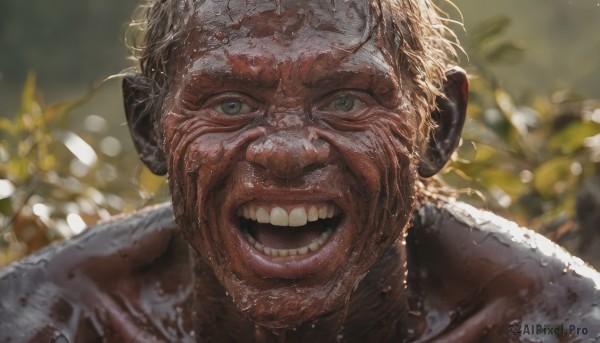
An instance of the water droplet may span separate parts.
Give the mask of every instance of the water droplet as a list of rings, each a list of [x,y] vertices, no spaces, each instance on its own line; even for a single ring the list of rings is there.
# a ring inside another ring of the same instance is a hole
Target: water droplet
[[[55,336],[51,341],[51,343],[70,343],[70,341],[63,335],[61,334],[57,334],[59,335],[55,335]]]

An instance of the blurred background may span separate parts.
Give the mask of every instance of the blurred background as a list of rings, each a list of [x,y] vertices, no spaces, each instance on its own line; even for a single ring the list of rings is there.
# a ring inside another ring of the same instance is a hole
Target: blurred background
[[[472,74],[469,117],[460,149],[438,182],[457,188],[461,199],[499,213],[543,234],[598,267],[600,261],[600,81],[600,0],[454,0],[463,15],[447,4],[440,5],[453,19],[464,22],[464,28],[452,24],[466,52],[460,56],[460,65]],[[122,108],[119,79],[108,78],[133,65],[123,44],[124,31],[138,1],[56,0],[0,0],[0,267],[57,240],[68,238],[99,220],[169,199],[164,179],[151,175],[138,161],[129,138]]]

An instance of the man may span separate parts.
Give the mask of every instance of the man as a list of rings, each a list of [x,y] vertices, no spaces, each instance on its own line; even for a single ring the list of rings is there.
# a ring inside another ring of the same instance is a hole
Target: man
[[[167,0],[150,4],[146,32],[139,56],[141,71],[125,76],[123,86],[128,124],[140,157],[153,172],[168,175],[174,205],[149,209],[94,226],[80,236],[52,247],[4,270],[1,280],[0,338],[13,342],[300,342],[428,342],[499,342],[535,340],[558,342],[598,339],[600,323],[600,275],[542,237],[491,214],[426,194],[424,183],[444,166],[459,140],[467,102],[467,75],[450,64],[454,51],[446,37],[449,32],[428,0],[368,1],[217,1]]]

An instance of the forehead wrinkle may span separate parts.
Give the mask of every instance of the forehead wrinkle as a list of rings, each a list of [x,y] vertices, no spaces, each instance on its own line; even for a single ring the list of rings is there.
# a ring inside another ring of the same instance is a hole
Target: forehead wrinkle
[[[356,32],[360,37],[368,30],[371,13],[368,0],[301,1],[267,0],[228,0],[226,1],[207,1],[197,5],[191,22],[192,28],[201,29],[206,34],[217,34],[240,38],[245,37],[257,38],[279,36],[283,39],[292,39],[302,36],[302,31],[309,35],[318,35],[330,33],[337,33]]]
[[[389,65],[382,47],[375,48],[366,42],[373,42],[372,32],[377,29],[379,20],[371,18],[372,12],[363,17],[361,31],[331,33],[321,37],[318,29],[302,26],[312,32],[312,37],[306,36],[295,37],[288,45],[274,41],[272,37],[244,37],[239,35],[245,30],[232,30],[235,35],[230,35],[228,41],[215,44],[207,43],[211,25],[194,24],[194,33],[190,35],[192,40],[202,44],[200,46],[191,44],[194,48],[192,59],[197,58],[192,62],[183,62],[192,73],[194,78],[201,74],[212,80],[221,82],[225,79],[243,81],[250,85],[267,85],[276,88],[282,80],[283,65],[287,63],[292,65],[292,70],[287,70],[286,77],[291,81],[295,79],[302,85],[308,87],[333,79],[342,74],[349,78],[358,70],[371,72],[371,76],[363,75],[363,79],[369,79],[373,82],[385,81],[389,85],[397,85],[399,80],[395,77],[394,67]],[[345,6],[356,7],[356,3],[351,2]],[[364,9],[369,12],[369,6]],[[352,9],[358,13],[357,8]]]
[[[386,63],[385,57],[376,48],[366,46],[348,56],[347,52],[326,50],[312,53],[301,52],[293,56],[287,54],[282,56],[264,56],[260,54],[238,53],[219,49],[204,53],[193,62],[183,78],[182,82],[192,88],[210,89],[225,85],[229,85],[240,90],[267,89],[278,92],[285,89],[284,93],[292,96],[304,89],[319,89],[325,92],[346,88],[364,89],[376,95],[388,97],[398,93],[400,81],[390,65]]]
[[[330,56],[326,63],[319,63],[318,57],[305,67],[310,70],[303,80],[303,84],[311,88],[318,88],[333,85],[343,88],[346,82],[350,82],[347,88],[363,87],[375,93],[384,93],[393,92],[397,93],[399,89],[400,81],[392,66],[390,66],[385,57],[377,48],[377,50],[364,46],[356,52],[335,56]]]
[[[223,83],[244,83],[250,86],[262,87],[275,87],[279,78],[273,62],[266,58],[261,58],[253,57],[243,54],[236,55],[228,52],[217,51],[213,51],[207,54],[204,54],[195,60],[184,77],[184,82],[192,82],[198,85],[208,87],[213,87]],[[258,63],[271,66],[268,68],[264,68],[257,63],[257,59],[266,60]]]

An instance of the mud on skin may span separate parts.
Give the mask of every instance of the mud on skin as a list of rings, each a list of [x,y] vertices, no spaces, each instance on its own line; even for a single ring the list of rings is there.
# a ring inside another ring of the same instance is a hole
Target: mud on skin
[[[600,325],[600,275],[545,239],[502,219],[457,202],[426,199],[418,194],[423,182],[442,168],[459,141],[467,104],[467,77],[462,69],[450,66],[443,27],[428,1],[371,2],[361,1],[171,1],[157,2],[151,11],[147,47],[141,55],[141,73],[127,74],[123,84],[126,112],[132,137],[141,158],[156,174],[167,174],[174,202],[97,225],[71,241],[60,243],[7,268],[0,275],[0,342],[68,342],[365,342],[518,342],[526,339],[565,342],[598,338]],[[584,326],[589,334],[544,337],[511,335],[508,328],[514,323]]]
[[[178,48],[171,96],[164,104],[164,146],[175,207],[198,216],[177,216],[178,224],[186,238],[223,285],[241,312],[255,322],[270,328],[287,328],[340,308],[346,303],[355,283],[400,233],[406,224],[414,201],[411,194],[417,176],[414,157],[417,118],[409,112],[406,99],[401,99],[398,79],[392,67],[388,65],[375,40],[362,41],[368,10],[366,3],[348,3],[333,14],[329,3],[288,3],[278,16],[273,3],[256,7],[244,15],[237,30],[232,30],[229,16],[219,16],[206,22],[209,13],[214,13],[221,4],[207,1],[189,21],[190,33]],[[309,212],[312,206],[331,211],[331,215],[293,228],[278,222],[294,212]],[[257,217],[269,215],[269,220],[242,220],[238,214],[244,207],[255,208]],[[227,32],[227,45],[216,38],[219,32]],[[229,3],[232,8],[243,9],[241,4]],[[356,54],[346,53],[358,49]]]

